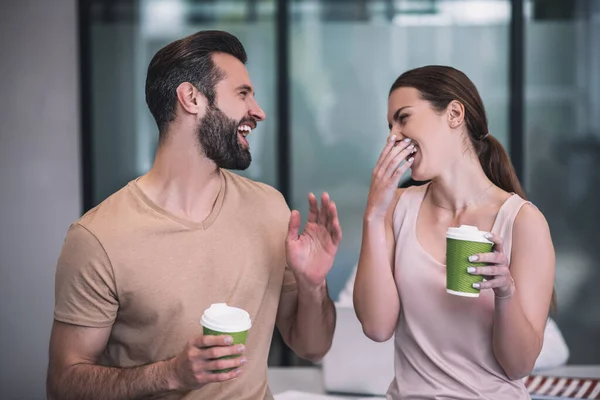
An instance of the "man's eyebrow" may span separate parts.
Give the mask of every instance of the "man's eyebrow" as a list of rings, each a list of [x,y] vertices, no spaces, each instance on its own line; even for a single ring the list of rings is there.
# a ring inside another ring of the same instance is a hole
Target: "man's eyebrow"
[[[254,95],[255,94],[253,89],[250,85],[244,84],[239,86],[235,89],[238,91],[240,91],[244,90],[250,92]]]

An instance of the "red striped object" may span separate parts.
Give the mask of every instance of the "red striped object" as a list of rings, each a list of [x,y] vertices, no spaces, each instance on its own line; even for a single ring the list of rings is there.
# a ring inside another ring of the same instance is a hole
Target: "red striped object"
[[[577,378],[557,377],[538,375],[532,375],[524,379],[525,385],[530,395],[541,396],[556,397],[568,399],[577,399],[600,400],[600,379],[584,378]]]

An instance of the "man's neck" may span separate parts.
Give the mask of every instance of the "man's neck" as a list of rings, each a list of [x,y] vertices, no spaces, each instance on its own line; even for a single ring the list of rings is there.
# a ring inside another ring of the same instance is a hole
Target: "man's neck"
[[[220,171],[213,161],[202,155],[198,146],[184,143],[174,143],[169,141],[159,146],[152,169],[138,181],[139,188],[153,201],[163,208],[176,215],[195,222],[203,222],[211,212],[221,188],[221,182]]]

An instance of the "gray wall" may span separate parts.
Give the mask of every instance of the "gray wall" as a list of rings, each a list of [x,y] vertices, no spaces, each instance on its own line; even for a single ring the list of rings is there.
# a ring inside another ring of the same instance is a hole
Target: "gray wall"
[[[0,399],[44,399],[49,334],[52,321],[54,272],[56,261],[68,224],[80,215],[80,196],[78,98],[78,69],[76,11],[76,0],[21,0],[3,2],[0,17],[0,315]]]

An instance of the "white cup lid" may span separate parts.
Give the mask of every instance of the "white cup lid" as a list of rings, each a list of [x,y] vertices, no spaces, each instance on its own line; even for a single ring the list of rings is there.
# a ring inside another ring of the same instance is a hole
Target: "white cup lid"
[[[492,244],[494,243],[483,236],[489,232],[484,231],[480,231],[476,226],[465,225],[461,225],[459,228],[453,227],[448,228],[447,232],[446,237],[452,239],[478,242]]]
[[[239,332],[248,330],[251,326],[251,319],[249,313],[240,308],[228,306],[226,303],[214,303],[204,311],[201,320],[201,324],[207,328],[218,332],[231,333]]]

